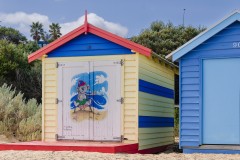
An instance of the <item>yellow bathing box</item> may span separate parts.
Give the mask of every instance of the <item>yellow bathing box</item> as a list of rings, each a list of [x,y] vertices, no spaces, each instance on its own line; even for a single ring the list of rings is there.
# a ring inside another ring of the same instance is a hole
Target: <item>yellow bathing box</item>
[[[96,141],[107,142],[112,141],[124,144],[132,144],[137,147],[131,152],[148,153],[161,151],[174,142],[174,77],[178,72],[178,68],[172,63],[154,53],[150,49],[96,27],[88,23],[86,18],[83,25],[28,56],[29,62],[39,59],[42,61],[42,140],[47,142],[54,141],[76,140],[85,141]]]

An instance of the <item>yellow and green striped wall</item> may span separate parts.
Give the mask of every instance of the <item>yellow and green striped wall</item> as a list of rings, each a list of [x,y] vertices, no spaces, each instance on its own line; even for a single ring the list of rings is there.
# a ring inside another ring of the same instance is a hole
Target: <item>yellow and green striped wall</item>
[[[139,54],[139,69],[138,67],[139,74],[138,78],[139,80],[138,103],[138,115],[139,119],[138,124],[138,136],[139,150],[158,147],[168,145],[174,143],[174,76],[177,72],[176,68],[172,68],[160,61],[156,58],[148,58],[145,56]]]

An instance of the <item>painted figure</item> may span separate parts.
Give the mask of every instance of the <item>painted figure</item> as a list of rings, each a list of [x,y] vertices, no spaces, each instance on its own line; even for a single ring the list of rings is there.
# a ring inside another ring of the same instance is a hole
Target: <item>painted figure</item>
[[[96,71],[96,72],[83,73],[76,75],[72,77],[72,86],[70,92],[71,96],[70,103],[70,107],[75,113],[77,110],[78,107],[80,111],[88,111],[94,113],[98,113],[106,110],[106,106],[108,97],[108,87],[107,74],[104,72],[100,71]],[[88,86],[87,82],[89,82],[90,84]],[[90,83],[91,82],[95,82],[94,83]]]
[[[79,109],[81,110],[85,109],[85,108],[90,106],[91,102],[90,98],[88,101],[86,92],[89,90],[89,86],[86,84],[87,83],[81,80],[78,81],[77,94],[77,98],[74,102],[75,107],[81,108]]]

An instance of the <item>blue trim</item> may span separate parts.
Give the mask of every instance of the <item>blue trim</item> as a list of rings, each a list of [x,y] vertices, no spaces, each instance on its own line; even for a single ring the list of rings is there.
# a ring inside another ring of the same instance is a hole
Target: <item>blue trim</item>
[[[87,56],[95,56],[112,55],[121,55],[132,54],[134,53],[129,53],[127,49],[111,49],[109,50],[95,50],[75,51],[58,52],[58,51],[50,53],[49,55],[48,53],[48,58],[61,57],[70,57]]]
[[[184,45],[179,49],[175,51],[172,53],[172,57],[173,61],[175,61],[177,60],[199,45],[201,44],[208,39],[219,32],[220,31],[227,27],[227,26],[231,24],[239,19],[240,19],[240,14],[237,12],[235,12],[212,28],[209,29],[198,36]]]
[[[133,54],[130,49],[124,47],[118,44],[112,42],[103,38],[90,33],[86,34],[83,34],[77,37],[57,48],[48,54],[48,58],[55,57],[67,57],[86,56],[92,56],[111,55],[118,55]]]
[[[182,100],[181,98],[182,94],[181,95],[182,91],[182,79],[181,81],[182,77],[182,73],[181,75],[182,69],[182,61],[180,58],[179,63],[179,74],[180,72],[179,77],[179,137],[182,137],[180,136],[182,135],[181,128],[182,128],[181,126],[182,116],[181,118],[182,113],[181,109],[182,111],[182,102],[181,104]],[[179,149],[181,149],[181,138],[180,138],[179,143]]]
[[[233,150],[217,149],[201,149],[195,148],[197,149],[184,148],[183,151],[183,153],[191,154],[193,153],[197,153],[212,154],[240,154],[240,150]]]
[[[199,72],[200,76],[199,74],[200,78],[199,76],[200,83],[198,84],[200,85],[199,92],[200,92],[199,97],[199,101],[200,99],[199,104],[199,127],[200,125],[199,130],[199,145],[202,145],[203,143],[203,102],[202,104],[203,100],[203,59],[199,59],[199,68],[200,68]]]
[[[164,87],[148,82],[143,80],[139,79],[139,91],[155,95],[160,96],[167,98],[175,99],[174,98],[174,90]]]
[[[215,50],[207,50],[195,51],[191,51],[183,57],[181,58],[185,60],[189,59],[210,58],[214,57],[227,58],[231,56],[232,57],[238,57],[240,56],[239,53],[239,49],[240,51],[239,47],[238,49],[231,48],[233,49],[229,49],[221,50],[223,49],[218,50],[214,49]],[[221,37],[224,38],[226,37]]]
[[[161,117],[145,116],[139,116],[139,128],[147,128],[162,127],[174,127],[174,118],[172,117]]]

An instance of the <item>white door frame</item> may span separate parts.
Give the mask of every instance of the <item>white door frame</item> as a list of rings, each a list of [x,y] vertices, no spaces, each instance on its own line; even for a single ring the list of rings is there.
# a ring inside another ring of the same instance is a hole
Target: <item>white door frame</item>
[[[57,107],[57,117],[58,115],[57,121],[58,119],[57,128],[57,139],[73,139],[72,137],[64,136],[63,133],[63,115],[63,102],[62,104],[63,96],[63,67],[76,67],[80,65],[84,62],[88,62],[89,64],[89,72],[93,71],[93,65],[90,64],[99,65],[103,62],[104,62],[110,65],[111,64],[112,66],[112,63],[121,65],[120,60],[101,60],[99,61],[91,61],[71,62],[57,62],[57,67],[58,65],[57,71],[58,75],[57,90],[57,96],[58,98],[56,99]],[[120,84],[117,86],[119,90],[119,99],[120,99],[123,92],[121,90],[123,86],[122,77],[122,68],[120,67],[116,67],[116,74],[120,77],[116,79],[118,81],[115,83]],[[121,141],[120,136],[121,138],[122,126],[122,119],[123,121],[122,112],[122,104],[120,104],[119,115],[119,138],[114,139],[108,139],[111,141]],[[90,134],[90,140],[94,140],[94,135],[92,134]],[[90,123],[90,128],[93,128],[93,122],[92,125]],[[94,131],[90,132],[93,133],[93,132]]]

